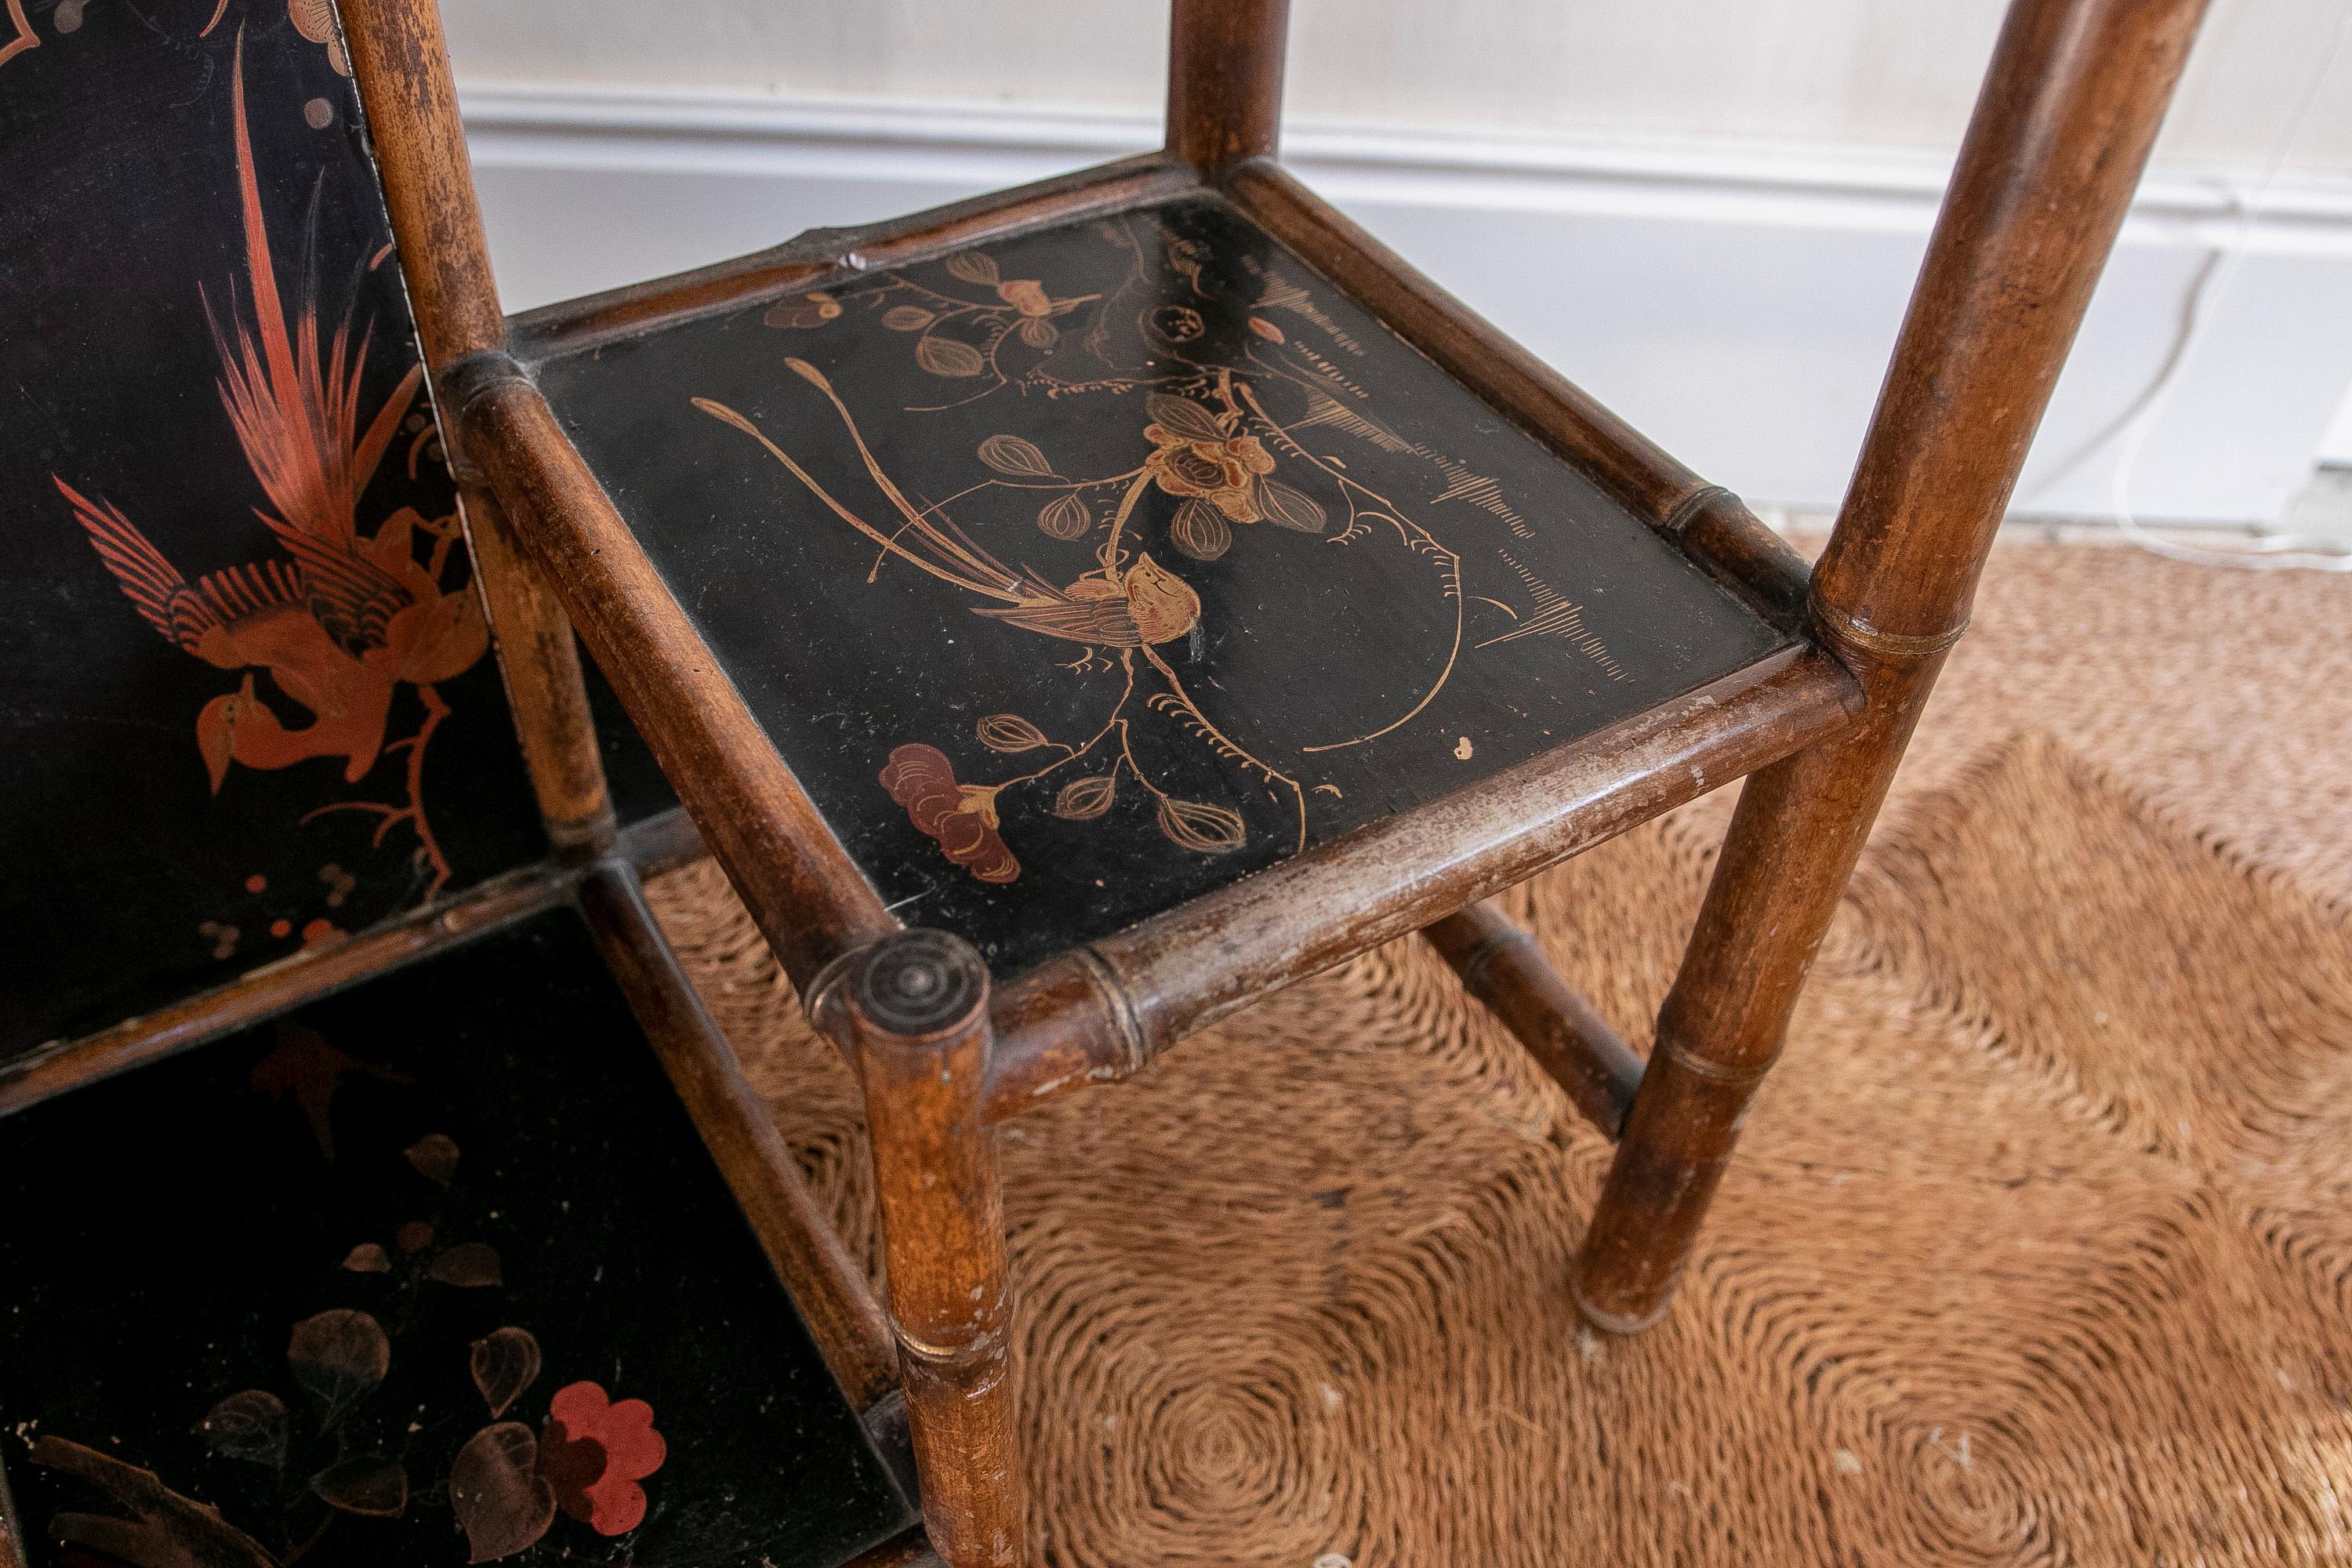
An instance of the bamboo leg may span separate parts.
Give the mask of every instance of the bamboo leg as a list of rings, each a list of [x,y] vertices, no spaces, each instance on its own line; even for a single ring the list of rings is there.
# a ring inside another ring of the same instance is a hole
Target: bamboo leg
[[[1679,973],[1661,1013],[1656,1045],[1573,1273],[1573,1293],[1586,1318],[1605,1330],[1631,1332],[1662,1317],[1760,1079],[1780,1052],[1801,983],[1940,667],[1962,631],[1986,552],[2127,205],[2206,0],[2014,0],[1986,79],[1836,531],[1812,578],[1809,611],[1815,637],[1845,663],[1865,690],[1865,713],[1854,726],[1754,775],[1746,786]]]
[[[1010,1306],[1001,1195],[991,1133],[982,1118],[991,1044],[986,967],[970,945],[946,932],[912,931],[887,937],[845,956],[816,986],[819,1021],[838,1038],[862,1077],[879,1194],[888,1289],[927,1527],[934,1548],[950,1568],[1017,1568],[1024,1560],[1025,1476],[1020,1461],[1009,1360]]]
[[[614,843],[614,819],[604,777],[600,747],[587,700],[572,628],[541,573],[525,556],[501,509],[485,487],[467,485],[463,493],[464,517],[526,763],[547,832],[561,858],[593,858]]]
[[[1250,158],[1273,156],[1276,147],[1285,66],[1288,0],[1172,0],[1166,142],[1168,153],[1207,175]]]
[[[471,357],[502,354],[507,342],[436,7],[431,0],[347,0],[341,17],[421,343],[438,394],[449,367]],[[499,510],[465,458],[454,418],[443,418],[443,435],[463,489],[465,521],[528,770],[551,840],[565,858],[593,857],[613,841],[613,817],[572,628],[534,565],[521,555]]]

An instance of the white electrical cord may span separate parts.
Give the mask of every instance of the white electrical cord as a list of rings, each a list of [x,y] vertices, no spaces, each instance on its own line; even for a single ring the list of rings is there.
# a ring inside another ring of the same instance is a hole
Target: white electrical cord
[[[2130,491],[2135,468],[2149,435],[2168,407],[2180,374],[2200,345],[2212,312],[2207,306],[2207,296],[2222,297],[2235,276],[2271,195],[2272,188],[2352,29],[2352,5],[2347,5],[2263,171],[2250,201],[2238,204],[2238,223],[2232,238],[2216,253],[2220,263],[2202,269],[2188,299],[2182,336],[2158,379],[2122,432],[2120,448],[2109,479],[2115,523],[2131,543],[2162,556],[2193,563],[2274,570],[2292,569],[2352,573],[2352,555],[2326,540],[2308,535],[2265,535],[2233,548],[2199,548],[2158,536],[2139,521],[2130,507]]]

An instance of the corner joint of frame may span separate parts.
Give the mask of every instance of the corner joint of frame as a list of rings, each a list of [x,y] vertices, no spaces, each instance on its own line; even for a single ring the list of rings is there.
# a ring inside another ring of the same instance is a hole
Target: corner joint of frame
[[[812,1026],[821,1034],[848,1051],[847,1025],[841,998],[842,985],[871,942],[860,942],[844,951],[825,963],[801,994],[803,1012]]]
[[[1816,588],[1807,598],[1807,616],[1818,640],[1825,644],[1845,662],[1860,658],[1882,664],[1913,664],[1933,657],[1956,645],[1969,629],[1969,620],[1966,616],[1948,627],[1927,634],[1904,634],[1886,631],[1823,601]]]
[[[451,448],[452,466],[461,481],[467,480],[468,466],[463,456],[463,430],[472,408],[492,391],[513,384],[531,384],[525,368],[503,349],[492,349],[466,355],[439,366],[433,377],[435,398],[443,420],[445,440]]]

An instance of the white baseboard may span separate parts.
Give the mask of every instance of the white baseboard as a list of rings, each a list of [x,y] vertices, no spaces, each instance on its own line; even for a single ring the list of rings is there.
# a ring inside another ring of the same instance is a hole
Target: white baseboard
[[[1762,504],[1828,507],[1844,486],[1947,172],[1938,159],[1837,149],[1471,136],[1297,121],[1286,126],[1286,155],[1304,178],[1445,285],[1697,468]],[[794,100],[569,85],[465,83],[460,94],[506,298],[518,309],[756,249],[811,226],[867,221],[1141,150],[1157,139],[1152,117],[1024,107]],[[2303,484],[2352,375],[2352,182],[2312,182],[2273,191],[2257,223],[2236,216],[2244,194],[2226,180],[2158,175],[2143,187],[2017,496],[2021,510],[2092,516],[2108,510],[2114,430],[2175,347],[2194,281],[2218,247],[2245,243],[2227,292],[2203,301],[2210,319],[2137,468],[2132,500],[2149,518],[2273,521]]]

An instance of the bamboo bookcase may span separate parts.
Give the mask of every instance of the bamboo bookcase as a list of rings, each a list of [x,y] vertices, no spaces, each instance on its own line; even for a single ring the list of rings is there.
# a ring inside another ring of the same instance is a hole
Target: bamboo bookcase
[[[886,1315],[808,1205],[778,1140],[719,1047],[672,1064],[739,1190],[772,1194],[777,1255],[856,1402],[905,1401],[931,1549],[956,1568],[1024,1561],[1024,1487],[1008,1356],[1009,1290],[991,1128],[1066,1091],[1130,1076],[1178,1041],[1263,994],[1378,944],[1420,931],[1618,1149],[1568,1287],[1592,1324],[1631,1333],[1664,1313],[1759,1083],[1777,1058],[1802,980],[1939,668],[1964,629],[1983,557],[2123,216],[2203,8],[2202,0],[2015,0],[1998,46],[1834,536],[1811,570],[1726,490],[1700,479],[1465,309],[1302,185],[1275,161],[1286,28],[1284,0],[1175,0],[1164,151],[889,224],[816,234],[744,259],[508,321],[498,305],[438,19],[431,0],[346,0],[348,38],[540,805],[560,844],[607,866],[586,885],[614,931],[648,929],[632,871],[613,857],[611,818],[572,644],[574,627],[605,670],[820,1027],[840,1046],[865,1087],[890,1276]],[[960,936],[902,925],[752,711],[536,380],[553,357],[645,340],[704,315],[1081,219],[1198,195],[1226,203],[1488,406],[1499,411],[1785,635],[1787,647],[1667,701],[1099,936],[1001,981]],[[1748,781],[1646,1064],[1561,982],[1528,937],[1482,901],[1546,867],[1736,777]],[[706,1034],[658,942],[611,940],[607,957],[642,990],[676,998],[679,1039]]]

